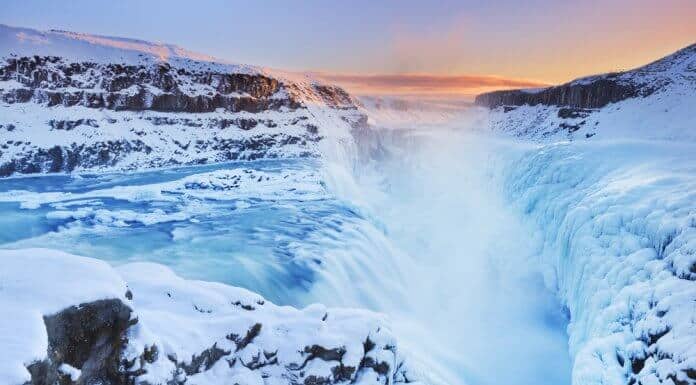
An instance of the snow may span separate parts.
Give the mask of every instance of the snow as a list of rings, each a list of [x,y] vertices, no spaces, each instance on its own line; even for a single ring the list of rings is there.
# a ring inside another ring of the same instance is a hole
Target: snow
[[[20,384],[30,380],[29,374],[25,367],[32,362],[45,358],[47,349],[47,336],[42,316],[53,314],[67,307],[95,300],[111,298],[125,299],[126,284],[105,261],[73,256],[58,251],[39,249],[27,249],[23,250],[0,250],[0,304],[4,315],[0,319],[0,376],[6,384]]]
[[[71,380],[75,382],[78,381],[78,380],[81,375],[81,370],[78,369],[68,364],[63,363],[59,366],[58,370],[63,374],[69,376]]]
[[[627,84],[637,86],[662,86],[673,83],[678,85],[693,82],[693,77],[692,73],[696,67],[696,44],[692,44],[672,54],[648,64],[637,68],[622,72],[605,74],[585,77],[570,82],[570,84],[588,84],[594,81],[609,78],[615,80],[621,84]]]
[[[133,329],[126,355],[133,359],[154,343],[163,353],[187,362],[211,346],[235,352],[231,356],[245,363],[274,350],[280,363],[255,370],[221,360],[208,370],[187,376],[190,384],[281,384],[289,365],[304,362],[304,346],[346,347],[345,364],[358,366],[366,337],[384,346],[393,346],[397,336],[406,336],[407,355],[419,359],[424,376],[434,382],[455,383],[468,375],[479,380],[524,372],[524,380],[535,380],[535,364],[549,365],[559,336],[537,324],[531,312],[547,315],[548,308],[535,302],[545,291],[518,287],[520,275],[543,271],[545,284],[565,306],[570,317],[567,330],[573,384],[623,385],[632,378],[646,384],[686,381],[686,370],[696,367],[696,272],[696,126],[693,57],[678,53],[667,67],[658,62],[621,76],[621,81],[660,86],[658,93],[625,100],[574,118],[560,119],[558,106],[520,106],[511,111],[436,106],[364,97],[360,111],[335,111],[313,89],[310,77],[224,63],[165,44],[54,31],[46,32],[0,26],[0,52],[58,54],[70,60],[141,63],[166,62],[187,68],[252,73],[270,73],[294,83],[272,97],[300,96],[305,109],[238,113],[232,116],[277,122],[278,127],[262,124],[249,131],[215,129],[211,122],[232,115],[223,111],[201,114],[112,111],[29,103],[0,105],[0,124],[17,126],[1,133],[6,143],[0,161],[10,160],[35,148],[115,140],[142,140],[153,152],[128,154],[108,171],[166,166],[165,157],[183,163],[221,159],[221,154],[207,147],[195,153],[180,146],[201,139],[248,139],[258,135],[304,135],[305,128],[291,122],[305,118],[331,140],[273,147],[268,156],[292,158],[307,152],[322,158],[319,169],[284,169],[277,172],[240,167],[196,173],[150,184],[96,186],[89,191],[33,191],[17,189],[0,192],[0,202],[18,202],[23,209],[43,209],[47,219],[81,219],[103,226],[122,227],[197,220],[201,203],[219,200],[235,201],[236,209],[246,210],[256,198],[278,203],[322,201],[338,195],[358,207],[359,220],[330,226],[291,243],[298,259],[315,259],[323,246],[317,280],[309,290],[308,298],[381,310],[399,316],[393,332],[385,315],[313,305],[302,310],[274,305],[255,293],[218,283],[184,280],[163,265],[130,262],[115,268],[95,260],[42,249],[0,250],[0,307],[13,315],[0,320],[0,376],[18,384],[29,379],[25,365],[46,356],[46,334],[41,317],[72,305],[103,298],[119,298],[133,308],[140,322]],[[398,133],[376,137],[392,161],[392,177],[353,179],[359,149],[348,121],[367,112],[371,123]],[[157,384],[178,370],[169,359],[142,364],[148,371],[141,379]],[[177,211],[154,208],[145,212],[103,204],[106,197],[129,202],[172,203]],[[98,129],[87,124],[46,134],[49,119],[72,120],[78,117],[98,121]],[[226,334],[245,334],[256,323],[264,324],[259,338],[239,351]],[[443,128],[485,131],[486,140],[463,141]],[[383,349],[369,353],[395,365],[401,362],[402,352]],[[307,371],[329,376],[331,364],[315,359],[307,365]],[[427,142],[420,134],[400,135],[413,128],[440,133],[439,141]],[[490,129],[523,139],[502,145],[491,139]],[[190,229],[178,228],[170,232],[174,240],[188,240]],[[501,282],[490,280],[489,263],[503,274]],[[0,89],[22,88],[20,82],[0,81]],[[177,121],[165,127],[151,123],[156,117]],[[376,383],[370,372],[355,379],[359,383]],[[81,368],[64,367],[60,369],[75,379]],[[210,91],[191,84],[192,96]],[[131,301],[123,299],[127,287],[135,294]],[[545,370],[546,381],[562,372]],[[643,368],[634,373],[632,362],[644,362]],[[202,126],[188,127],[186,118]],[[560,124],[575,126],[573,133]],[[504,201],[495,188],[504,189]],[[430,142],[426,152],[418,146]]]
[[[221,60],[205,55],[186,50],[171,44],[155,43],[133,39],[103,36],[55,30],[43,31],[0,24],[0,56],[9,56],[8,54],[19,56],[30,56],[37,55],[62,57],[69,60],[102,63],[143,64],[147,63],[168,62],[173,65],[194,69],[213,68],[222,72],[255,73],[262,72],[260,68],[250,66],[225,63]]]
[[[300,199],[307,201],[327,198],[327,193],[321,182],[319,172],[307,169],[293,170],[289,169],[276,172],[265,171],[237,165],[233,168],[198,173],[172,181],[145,185],[119,186],[82,192],[34,192],[23,190],[11,190],[0,193],[0,202],[16,202],[26,209],[35,209],[48,204],[58,209],[47,214],[50,218],[83,218],[89,216],[95,217],[102,221],[136,221],[145,224],[154,224],[162,221],[179,220],[187,217],[185,212],[167,213],[160,210],[144,214],[138,214],[129,210],[112,211],[102,208],[85,207],[78,210],[66,210],[71,205],[88,202],[96,198],[111,198],[131,202],[179,202],[184,203],[199,200],[228,200],[261,199],[278,201]]]
[[[217,283],[184,280],[162,265],[147,263],[128,264],[115,269],[104,262],[45,249],[0,250],[3,267],[0,277],[0,305],[8,316],[1,319],[0,377],[5,383],[18,384],[30,380],[25,366],[46,356],[46,332],[41,318],[73,305],[101,299],[115,298],[121,300],[134,310],[133,318],[138,318],[138,323],[129,330],[129,342],[124,355],[129,359],[138,357],[145,347],[158,346],[160,358],[151,363],[143,363],[147,373],[138,380],[159,383],[167,380],[176,371],[182,379],[187,376],[166,357],[176,357],[179,362],[189,362],[196,355],[213,346],[234,353],[226,358],[239,360],[235,366],[223,359],[211,369],[189,375],[187,383],[205,385],[235,380],[245,384],[282,384],[288,378],[301,375],[288,367],[302,364],[306,358],[305,347],[320,345],[327,349],[345,348],[342,364],[358,368],[363,355],[363,343],[368,337],[378,346],[397,346],[383,316],[362,310],[336,309],[314,304],[302,310],[277,306],[246,290]],[[232,333],[243,335],[256,323],[261,324],[260,334],[240,350],[228,336]],[[304,370],[308,374],[331,376],[331,361],[309,360]],[[394,374],[401,359],[395,350],[367,353],[390,364],[389,378]],[[241,365],[275,351],[278,363],[253,370]],[[376,372],[366,368],[355,383],[372,384],[382,382]],[[80,376],[80,369],[62,365],[59,369],[74,379]],[[127,289],[132,293],[132,301],[124,298]]]

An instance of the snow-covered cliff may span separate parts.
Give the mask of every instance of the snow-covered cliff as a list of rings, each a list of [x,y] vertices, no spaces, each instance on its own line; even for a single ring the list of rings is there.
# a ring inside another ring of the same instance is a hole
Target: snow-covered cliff
[[[351,129],[364,123],[365,119],[350,96],[338,87],[320,84],[305,76],[243,65],[228,64],[169,45],[151,43],[137,40],[87,35],[58,31],[43,32],[0,25],[0,168],[0,176],[22,173],[37,173],[103,169],[130,169],[219,162],[241,159],[320,156],[320,142],[328,138],[348,140]]]
[[[696,101],[696,43],[645,66],[625,72],[586,77],[562,85],[539,89],[499,91],[478,95],[475,104],[491,109],[488,126],[497,131],[505,132],[520,137],[546,141],[552,140],[627,137],[692,140],[696,139],[696,115],[693,111]]]
[[[340,383],[385,384],[416,381],[403,361],[385,317],[361,310],[329,309],[317,304],[302,310],[274,305],[256,294],[228,285],[184,280],[159,264],[130,264],[115,269],[101,261],[43,249],[0,250],[0,307],[7,316],[0,319],[0,383],[9,385],[30,384],[336,384]],[[0,25],[0,175],[107,170],[111,171],[268,158],[321,157],[333,146],[350,146],[351,131],[367,122],[353,98],[338,87],[318,83],[306,76],[223,62],[173,46],[134,40],[55,31],[46,32]],[[210,190],[233,197],[238,189],[259,200],[268,185],[285,184],[288,199],[300,194],[284,173],[274,180],[265,174],[229,171],[189,180],[179,187],[202,192]]]

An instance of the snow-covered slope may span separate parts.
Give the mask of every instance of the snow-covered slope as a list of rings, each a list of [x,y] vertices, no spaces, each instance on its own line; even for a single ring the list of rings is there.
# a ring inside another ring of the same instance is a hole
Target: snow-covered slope
[[[57,31],[45,32],[0,25],[0,177],[18,173],[56,172],[92,169],[127,169],[216,162],[228,160],[307,156],[321,156],[321,140],[347,140],[351,129],[364,123],[365,119],[350,96],[338,87],[320,84],[305,76],[248,66],[225,63],[172,46],[129,39],[114,38]]]
[[[0,320],[0,384],[195,384],[202,385],[225,384],[256,385],[353,383],[358,384],[387,384],[413,382],[408,372],[384,317],[367,311],[336,309],[313,305],[302,310],[277,306],[246,290],[215,283],[183,280],[161,265],[142,263],[124,265],[116,269],[101,261],[43,249],[27,249],[16,251],[0,251],[0,305],[4,315]]]
[[[541,89],[500,91],[479,95],[476,99],[476,104],[492,109],[490,114],[489,127],[495,130],[509,133],[516,136],[541,140],[577,139],[584,138],[638,137],[642,138],[696,140],[696,114],[692,111],[696,103],[696,43],[648,65],[629,71],[582,78],[563,85]]]

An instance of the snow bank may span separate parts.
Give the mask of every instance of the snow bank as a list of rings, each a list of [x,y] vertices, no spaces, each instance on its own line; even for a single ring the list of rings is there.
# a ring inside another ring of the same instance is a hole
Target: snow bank
[[[0,258],[3,268],[0,274],[0,305],[7,316],[0,320],[0,376],[6,384],[21,384],[31,379],[26,366],[47,358],[47,336],[42,317],[56,313],[65,308],[104,299],[119,299],[134,311],[131,317],[134,324],[127,331],[128,342],[122,353],[123,367],[138,383],[150,383],[227,384],[348,383],[370,384],[407,382],[408,375],[385,317],[368,311],[328,308],[315,304],[302,310],[273,305],[258,295],[243,289],[214,283],[181,279],[164,266],[147,263],[128,264],[115,269],[100,261],[44,249],[0,250]],[[65,363],[56,362],[61,373],[72,378],[81,376],[86,369]]]
[[[190,51],[171,44],[157,43],[134,39],[94,35],[57,30],[43,31],[28,28],[14,27],[0,24],[0,56],[4,56],[5,52],[14,54],[18,56],[31,56],[35,55],[58,56],[75,61],[87,61],[101,63],[119,63],[130,64],[167,61],[176,65],[187,65],[206,66],[217,65],[219,70],[230,72],[259,73],[261,69],[257,67],[226,63],[210,56]]]

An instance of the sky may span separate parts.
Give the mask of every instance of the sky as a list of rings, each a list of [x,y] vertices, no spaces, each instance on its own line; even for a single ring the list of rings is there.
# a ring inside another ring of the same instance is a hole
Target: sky
[[[586,0],[412,1],[281,1],[167,0],[72,1],[30,0],[3,0],[0,23],[43,30],[57,29],[170,43],[230,61],[295,71],[309,71],[361,94],[468,95],[491,89],[529,87],[561,83],[583,75],[628,69],[650,62],[696,41],[696,0]]]

